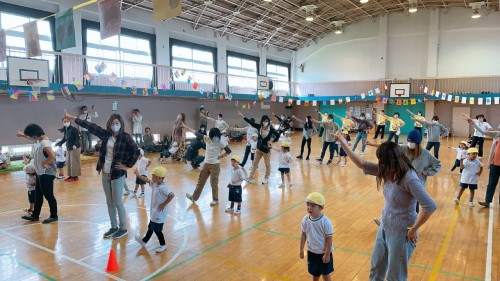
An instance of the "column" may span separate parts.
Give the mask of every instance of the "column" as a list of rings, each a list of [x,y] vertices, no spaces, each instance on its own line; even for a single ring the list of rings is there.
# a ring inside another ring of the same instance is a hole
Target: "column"
[[[429,30],[428,41],[427,77],[438,77],[438,60],[439,38],[439,23],[440,9],[430,10]]]

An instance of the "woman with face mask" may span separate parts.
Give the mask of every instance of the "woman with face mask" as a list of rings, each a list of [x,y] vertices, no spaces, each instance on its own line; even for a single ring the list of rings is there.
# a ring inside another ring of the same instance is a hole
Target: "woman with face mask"
[[[414,120],[418,123],[422,124],[427,129],[427,134],[428,142],[426,146],[426,150],[430,150],[434,146],[434,157],[439,160],[439,156],[440,140],[441,136],[448,136],[449,130],[441,124],[439,122],[439,117],[435,115],[432,119],[432,123],[427,122],[416,118],[416,115],[410,112],[412,115]]]
[[[311,116],[307,116],[305,121],[302,120],[293,115],[292,114],[292,118],[294,118],[303,128],[303,137],[301,145],[301,150],[300,155],[295,158],[301,159],[303,158],[304,148],[305,144],[307,143],[308,152],[307,155],[306,160],[309,160],[310,155],[311,151],[311,146],[312,134],[317,131],[315,126],[313,125]]]
[[[360,140],[362,141],[362,148],[360,154],[361,155],[363,155],[366,147],[366,142],[369,131],[373,128],[373,124],[367,120],[366,121],[366,117],[365,113],[361,113],[359,118],[357,118],[353,116],[349,113],[347,113],[347,117],[351,118],[353,120],[357,123],[357,133],[354,145],[352,149],[354,153]]]
[[[56,143],[56,146],[61,146],[66,142],[67,154],[67,171],[68,177],[64,180],[68,182],[78,181],[80,175],[81,177],[81,164],[80,159],[81,147],[79,134],[77,129],[71,125],[70,119],[66,118],[63,118],[63,128],[59,129],[59,131],[64,133],[63,137],[60,142]]]
[[[237,112],[239,116],[244,118],[245,121],[252,126],[257,129],[258,135],[257,150],[255,154],[255,157],[249,177],[247,180],[250,183],[252,183],[255,172],[261,159],[264,158],[266,170],[264,179],[262,180],[262,184],[267,184],[269,179],[271,168],[270,162],[271,152],[271,142],[277,142],[279,138],[279,133],[273,128],[267,115],[263,115],[259,124],[256,123],[247,118],[240,112]]]
[[[471,147],[476,147],[477,144],[478,146],[478,155],[481,159],[483,156],[483,150],[484,138],[485,134],[481,133],[480,129],[479,131],[475,126],[474,131],[472,138]],[[484,121],[484,115],[481,114],[476,116],[476,120],[475,122],[479,127],[483,131],[491,131],[492,129],[491,125],[488,123]]]
[[[139,158],[140,152],[139,148],[136,143],[130,135],[124,132],[124,122],[121,116],[117,114],[113,114],[109,117],[105,129],[93,123],[80,119],[65,112],[64,117],[66,119],[72,120],[78,125],[85,128],[92,134],[101,139],[101,146],[99,150],[99,156],[96,169],[101,175],[103,188],[106,199],[108,213],[111,223],[111,228],[102,237],[107,238],[117,239],[127,235],[126,218],[126,212],[122,200],[127,169],[132,168]],[[118,213],[119,224],[116,217]]]

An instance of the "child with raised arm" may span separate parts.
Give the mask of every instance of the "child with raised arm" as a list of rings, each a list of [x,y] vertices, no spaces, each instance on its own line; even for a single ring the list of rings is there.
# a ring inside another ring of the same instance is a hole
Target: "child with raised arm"
[[[245,178],[241,167],[240,166],[240,160],[239,156],[235,155],[231,157],[231,175],[230,182],[227,187],[229,188],[228,197],[229,202],[230,200],[230,206],[224,212],[233,212],[235,216],[241,213],[242,195],[242,188],[241,184],[242,184]],[[234,205],[235,201],[238,205],[235,211],[234,209]]]
[[[286,187],[285,177],[285,173],[286,174],[288,181],[288,187],[292,186],[291,180],[290,169],[290,165],[292,161],[292,157],[290,153],[290,143],[288,142],[283,142],[281,143],[281,147],[280,149],[276,148],[272,148],[280,152],[279,157],[279,166],[278,171],[280,172],[282,181],[280,185],[277,187],[281,188]]]
[[[462,172],[460,183],[461,188],[456,197],[455,201],[456,205],[460,203],[460,199],[466,188],[470,189],[470,196],[468,206],[471,207],[475,207],[473,202],[475,191],[478,186],[478,177],[482,174],[483,168],[483,164],[477,159],[478,153],[478,148],[469,148],[467,152],[469,157],[466,159],[462,159],[460,165]]]
[[[140,174],[143,177],[147,177],[148,175],[147,169],[150,165],[152,162],[151,160],[145,157],[144,158],[144,153],[143,149],[139,149],[140,153],[140,155],[137,161],[137,169]],[[136,177],[135,185],[135,189],[133,192],[132,197],[138,196],[136,197],[141,198],[145,196],[144,192],[145,190],[145,186],[146,182],[141,179],[141,177]],[[137,196],[137,192],[140,185],[141,189],[141,193]]]
[[[451,171],[453,171],[458,167],[460,167],[461,160],[467,158],[467,152],[468,146],[467,148],[468,143],[466,141],[462,141],[459,143],[459,147],[448,147],[457,151],[456,159],[454,165],[451,169]],[[460,168],[460,173],[462,173],[462,168]]]
[[[308,195],[306,199],[306,204],[308,213],[303,219],[301,225],[301,236],[299,257],[304,260],[304,248],[306,240],[307,242],[307,251],[308,271],[312,276],[312,281],[318,281],[322,275],[324,281],[331,280],[330,274],[334,271],[332,254],[333,250],[333,245],[332,241],[333,235],[333,227],[331,222],[327,216],[321,213],[325,205],[325,198],[320,192],[313,192]]]
[[[167,170],[163,167],[159,166],[154,169],[152,173],[152,179],[142,176],[138,170],[135,170],[136,176],[145,182],[150,184],[152,191],[150,210],[150,221],[148,225],[148,231],[142,240],[139,235],[136,235],[135,240],[144,248],[154,232],[158,238],[160,245],[156,250],[157,253],[161,253],[167,249],[164,236],[162,232],[164,223],[167,216],[167,212],[166,205],[173,199],[175,195],[169,191],[165,183],[163,182],[167,174]]]

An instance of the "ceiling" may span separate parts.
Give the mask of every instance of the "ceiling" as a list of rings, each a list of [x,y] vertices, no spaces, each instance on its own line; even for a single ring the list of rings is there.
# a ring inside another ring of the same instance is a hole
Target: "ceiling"
[[[256,41],[262,46],[274,46],[281,50],[296,50],[332,32],[336,27],[330,23],[334,21],[345,21],[344,25],[348,25],[368,17],[374,18],[380,15],[397,12],[407,12],[410,4],[407,0],[370,0],[367,4],[362,4],[357,0],[309,0],[305,1],[287,0],[272,0],[272,2],[266,2],[259,0],[183,0],[182,15],[176,18],[191,23],[194,29],[208,28],[216,31],[219,36],[225,36],[230,34],[242,37],[243,41]],[[469,4],[473,1],[459,0],[416,0],[419,9],[426,9],[456,7],[461,7],[470,9]],[[152,0],[122,0],[122,10],[140,9],[152,12]],[[317,7],[314,11],[314,21],[310,22],[305,21],[306,13],[301,7],[312,3]],[[491,11],[498,11],[499,1],[492,2],[488,0],[482,8],[482,14]]]

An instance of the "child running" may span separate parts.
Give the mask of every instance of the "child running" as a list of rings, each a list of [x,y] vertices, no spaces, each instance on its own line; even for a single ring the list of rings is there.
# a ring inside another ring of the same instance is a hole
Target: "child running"
[[[469,207],[475,207],[473,202],[475,191],[478,187],[478,177],[482,174],[483,168],[483,164],[477,159],[478,153],[478,148],[469,148],[467,151],[468,155],[468,159],[461,159],[461,165],[462,173],[460,183],[461,188],[455,200],[456,205],[460,203],[460,199],[465,189],[469,188],[470,190]]]
[[[142,176],[139,170],[135,170],[136,177],[145,182],[149,183],[152,189],[151,203],[150,208],[150,221],[148,225],[148,230],[145,236],[141,239],[139,233],[135,238],[138,243],[144,248],[154,232],[158,238],[160,245],[156,250],[157,253],[161,253],[167,249],[164,236],[162,232],[164,223],[167,216],[167,212],[166,205],[176,196],[168,190],[164,182],[163,182],[167,174],[167,170],[163,167],[160,166],[155,168],[152,173],[152,178],[151,180],[144,176]]]
[[[347,154],[343,148],[341,147],[340,146],[339,159],[336,165],[339,165],[342,159],[343,156],[344,160],[344,164],[342,164],[342,167],[346,167],[347,165]],[[351,145],[351,139],[348,131],[347,130],[343,130],[342,133],[343,137],[346,139],[349,146]],[[338,141],[337,139],[337,144],[339,144]]]
[[[281,147],[279,158],[279,166],[278,170],[281,174],[281,178],[282,182],[281,183],[278,187],[281,188],[286,187],[285,177],[285,173],[287,175],[288,183],[288,187],[292,186],[291,180],[290,169],[290,164],[292,161],[292,157],[290,153],[290,143],[288,142],[282,142]]]
[[[144,156],[144,152],[142,149],[138,149],[140,150],[140,155],[137,161],[137,169],[140,174],[142,177],[136,177],[136,182],[135,189],[132,195],[132,197],[136,197],[141,198],[145,196],[144,192],[145,190],[145,186],[146,182],[141,179],[144,177],[147,178],[148,174],[147,169],[150,165],[152,162],[151,160],[145,157]],[[138,191],[139,185],[141,186],[141,191],[140,195],[137,196],[137,191]]]
[[[23,158],[25,166],[23,169],[26,175],[26,189],[28,193],[28,197],[30,205],[29,208],[22,210],[30,215],[34,209],[35,199],[36,173],[34,165],[32,164],[28,158],[24,156]]]
[[[468,146],[467,148],[468,143],[466,141],[462,141],[459,143],[459,147],[455,148],[456,147],[448,147],[457,151],[457,154],[456,159],[454,165],[451,169],[451,171],[453,171],[458,167],[460,167],[461,160],[467,158],[467,152]],[[462,173],[462,168],[460,168],[460,173]]]
[[[232,165],[230,182],[227,187],[229,188],[228,199],[231,203],[229,207],[224,212],[233,212],[235,216],[241,214],[242,194],[242,187],[241,185],[245,178],[241,167],[240,166],[240,160],[239,156],[235,155],[231,157],[231,167]],[[238,205],[236,210],[234,210],[234,204],[236,201]]]
[[[300,258],[304,260],[304,245],[307,240],[307,250],[308,272],[313,276],[312,281],[320,280],[320,276],[323,276],[323,280],[331,280],[330,274],[334,271],[332,254],[333,248],[332,237],[333,239],[333,227],[331,222],[327,216],[321,213],[325,203],[325,198],[321,193],[313,192],[308,195],[306,199],[307,210],[308,214],[303,219],[301,225],[301,232],[302,232],[300,244]]]

